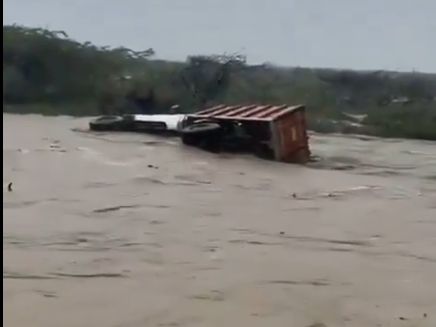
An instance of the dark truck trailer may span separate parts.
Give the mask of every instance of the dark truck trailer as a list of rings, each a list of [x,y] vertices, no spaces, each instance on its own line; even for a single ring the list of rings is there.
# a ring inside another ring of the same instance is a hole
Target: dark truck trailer
[[[223,151],[250,152],[262,158],[284,162],[305,163],[309,161],[311,155],[309,145],[305,113],[305,106],[301,105],[296,106],[282,105],[263,105],[254,104],[250,105],[220,105],[211,107],[192,114],[187,115],[183,130],[181,131],[183,144],[194,146],[217,152]]]

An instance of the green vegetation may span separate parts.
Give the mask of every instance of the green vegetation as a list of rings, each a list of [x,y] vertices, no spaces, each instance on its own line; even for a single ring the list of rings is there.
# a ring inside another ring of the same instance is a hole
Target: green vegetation
[[[194,111],[212,103],[272,103],[307,104],[310,128],[323,132],[363,133],[391,137],[400,137],[436,140],[436,75],[419,73],[374,72],[341,71],[325,69],[291,68],[277,67],[269,64],[253,66],[247,65],[244,56],[192,56],[182,63],[157,60],[152,49],[140,52],[124,48],[98,47],[90,43],[79,43],[71,39],[63,32],[14,26],[3,26],[3,111],[19,113],[63,114],[80,116],[114,112],[134,111],[139,99],[146,99],[149,109],[155,112],[167,112],[172,104],[179,104],[182,112]],[[363,119],[351,118],[356,115],[365,115]]]

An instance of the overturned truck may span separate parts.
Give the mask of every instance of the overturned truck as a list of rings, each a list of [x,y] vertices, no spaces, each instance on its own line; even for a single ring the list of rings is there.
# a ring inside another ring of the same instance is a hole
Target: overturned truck
[[[252,153],[262,158],[284,162],[305,163],[310,160],[310,153],[305,114],[305,106],[301,105],[296,106],[282,105],[236,105],[232,106],[222,105],[214,106],[186,116],[184,126],[181,130],[181,137],[184,144],[215,152],[240,152]]]

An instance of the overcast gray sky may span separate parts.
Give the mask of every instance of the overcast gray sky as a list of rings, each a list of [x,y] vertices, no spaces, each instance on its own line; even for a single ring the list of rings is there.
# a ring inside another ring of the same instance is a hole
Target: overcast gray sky
[[[3,24],[13,23],[64,30],[72,37],[82,41],[90,41],[100,45],[125,46],[134,49],[154,48],[160,58],[184,60],[188,54],[207,54],[229,52],[239,52],[247,55],[252,63],[269,62],[286,65],[367,69],[414,70],[436,72],[436,0],[220,0],[19,0],[3,0]]]

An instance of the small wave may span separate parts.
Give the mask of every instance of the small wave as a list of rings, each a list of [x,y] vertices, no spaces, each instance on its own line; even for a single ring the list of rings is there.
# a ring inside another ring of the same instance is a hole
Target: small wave
[[[102,153],[90,148],[84,147],[80,147],[76,149],[84,152],[84,158],[92,160],[106,165],[117,166],[134,166],[140,163],[140,161],[139,160],[131,161],[117,161],[107,160]]]

